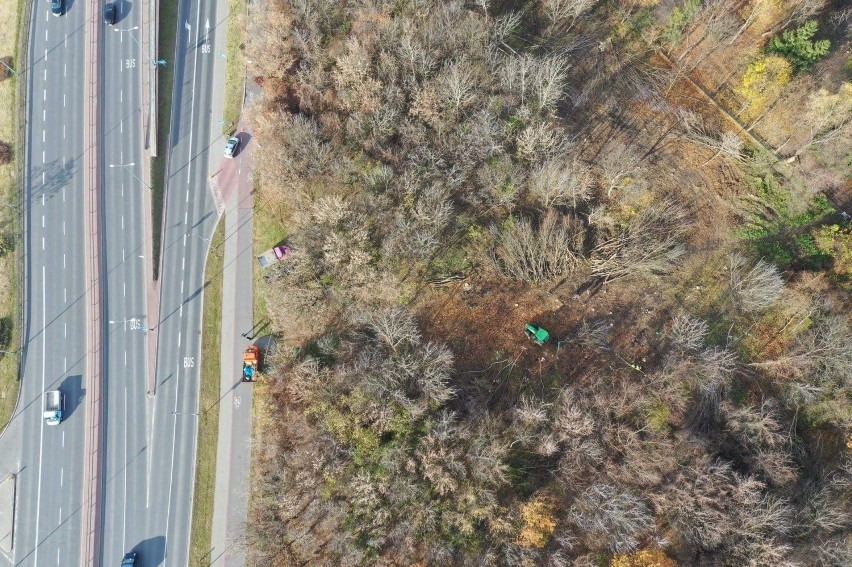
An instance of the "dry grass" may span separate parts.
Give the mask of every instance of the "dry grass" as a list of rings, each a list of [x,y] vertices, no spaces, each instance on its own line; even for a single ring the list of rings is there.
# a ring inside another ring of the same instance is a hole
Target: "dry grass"
[[[190,564],[194,566],[209,565],[211,558],[209,554],[212,547],[212,523],[214,508],[216,466],[219,420],[219,389],[221,374],[220,362],[221,338],[221,320],[224,250],[224,222],[220,222],[211,240],[211,248],[207,259],[206,276],[210,283],[205,290],[202,340],[202,354],[199,429],[190,550]]]
[[[18,326],[20,307],[18,299],[19,289],[18,277],[20,268],[19,251],[16,247],[0,251],[0,350],[15,351],[19,348],[21,330]],[[0,202],[5,203],[18,203],[17,159],[20,154],[17,144],[17,117],[18,101],[17,96],[18,80],[11,75],[0,82],[0,140],[12,145],[14,158],[10,164],[0,165]],[[6,426],[17,403],[19,387],[18,377],[19,367],[19,357],[8,354],[0,354],[0,427]],[[15,62],[18,57],[18,28],[24,5],[23,0],[3,0],[0,4],[0,58],[12,57]],[[0,240],[18,244],[17,237],[19,226],[18,210],[3,205],[0,209]]]

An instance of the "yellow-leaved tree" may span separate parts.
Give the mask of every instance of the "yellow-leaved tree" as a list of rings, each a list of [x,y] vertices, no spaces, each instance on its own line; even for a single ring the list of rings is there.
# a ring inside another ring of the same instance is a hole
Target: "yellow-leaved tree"
[[[753,118],[766,108],[769,103],[779,96],[783,87],[792,79],[792,66],[784,57],[777,55],[761,55],[748,66],[741,80],[737,91],[745,100],[743,112],[747,118]]]
[[[614,556],[609,567],[677,567],[677,563],[666,555],[660,548],[646,548],[629,554],[621,554]]]
[[[520,512],[523,524],[517,538],[516,543],[523,547],[543,548],[555,530],[556,524],[554,517],[554,503],[550,498],[543,496],[538,496],[522,506]]]

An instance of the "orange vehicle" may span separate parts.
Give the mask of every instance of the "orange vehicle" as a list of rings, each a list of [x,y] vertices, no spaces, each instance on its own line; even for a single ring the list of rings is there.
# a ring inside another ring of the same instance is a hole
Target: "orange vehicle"
[[[260,363],[260,348],[255,345],[249,345],[244,352],[243,362],[242,381],[245,382],[253,382],[259,369]]]

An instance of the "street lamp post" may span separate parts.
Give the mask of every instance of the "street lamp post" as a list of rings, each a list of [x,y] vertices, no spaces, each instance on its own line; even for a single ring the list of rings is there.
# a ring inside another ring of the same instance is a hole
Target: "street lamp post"
[[[135,161],[127,164],[110,164],[109,167],[112,168],[126,168],[131,175],[144,186],[149,189],[152,188],[148,185],[137,176],[133,172],[130,168],[135,165]]]
[[[199,416],[199,413],[193,412],[184,412],[172,411],[171,414],[176,416],[179,415],[186,415]]]

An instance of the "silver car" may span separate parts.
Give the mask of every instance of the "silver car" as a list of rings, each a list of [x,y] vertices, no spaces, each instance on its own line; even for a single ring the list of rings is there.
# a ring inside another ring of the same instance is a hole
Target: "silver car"
[[[240,139],[237,137],[231,137],[227,142],[225,148],[224,154],[226,158],[233,158],[236,154],[240,144]]]

